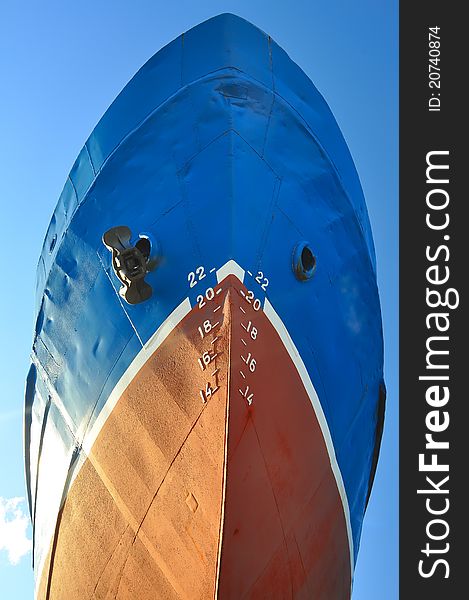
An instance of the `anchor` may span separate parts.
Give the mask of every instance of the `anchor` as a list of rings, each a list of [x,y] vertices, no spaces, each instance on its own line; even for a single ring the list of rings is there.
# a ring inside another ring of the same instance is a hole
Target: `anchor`
[[[119,295],[129,304],[134,305],[148,300],[152,295],[152,288],[145,280],[145,275],[155,267],[150,259],[151,244],[148,238],[140,237],[134,246],[130,242],[132,235],[131,230],[126,226],[116,226],[105,232],[102,238],[104,245],[112,252],[112,267],[122,286],[119,291]]]

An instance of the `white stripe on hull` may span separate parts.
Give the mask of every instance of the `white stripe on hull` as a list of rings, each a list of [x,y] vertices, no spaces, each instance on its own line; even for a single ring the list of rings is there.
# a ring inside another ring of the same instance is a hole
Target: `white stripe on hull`
[[[85,436],[83,443],[83,449],[71,480],[72,485],[87,457],[91,452],[92,447],[104,425],[114,409],[119,399],[146,362],[192,309],[189,298],[185,298],[180,304],[166,319],[154,333],[136,356],[112,391],[90,430]],[[353,577],[354,559],[353,542],[350,519],[350,514],[347,496],[328,425],[317,394],[303,361],[283,322],[266,297],[263,310],[269,320],[277,332],[289,354],[299,374],[310,400],[320,426],[329,457],[330,463],[336,482],[343,508],[347,531],[352,579]],[[218,283],[222,281],[229,275],[235,275],[243,284],[245,270],[232,259],[216,271]],[[36,597],[43,573],[44,563],[48,552],[44,549],[42,561],[37,570],[36,587]],[[53,531],[48,545],[50,546],[53,535]]]

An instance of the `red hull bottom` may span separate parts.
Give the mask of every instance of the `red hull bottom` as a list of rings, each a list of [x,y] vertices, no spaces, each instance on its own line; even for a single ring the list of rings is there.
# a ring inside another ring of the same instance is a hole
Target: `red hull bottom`
[[[57,600],[186,598],[191,599],[286,599],[343,600],[351,597],[351,565],[345,514],[324,438],[312,404],[295,364],[271,321],[235,276],[229,275],[215,290],[213,299],[193,308],[162,342],[129,383],[105,421],[70,490],[58,520],[57,531],[44,566],[38,588],[38,597]]]

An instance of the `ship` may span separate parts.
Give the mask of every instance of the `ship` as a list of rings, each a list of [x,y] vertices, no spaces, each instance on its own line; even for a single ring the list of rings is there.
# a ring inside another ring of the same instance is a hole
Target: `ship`
[[[383,338],[373,239],[363,192],[350,152],[328,105],[308,77],[267,34],[240,17],[224,13],[194,27],[157,52],[132,78],[95,127],[72,167],[52,217],[38,263],[33,345],[25,395],[24,434],[26,483],[32,522],[35,596],[38,600],[269,599],[349,600],[361,531],[377,464],[384,419]]]

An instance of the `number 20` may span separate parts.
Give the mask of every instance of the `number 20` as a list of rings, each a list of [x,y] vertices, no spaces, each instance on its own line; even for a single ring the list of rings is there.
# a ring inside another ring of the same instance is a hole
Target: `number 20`
[[[199,308],[202,308],[206,303],[205,299],[209,301],[213,299],[215,295],[213,288],[208,288],[205,293],[205,296],[201,294],[197,296],[197,302],[199,306]]]

